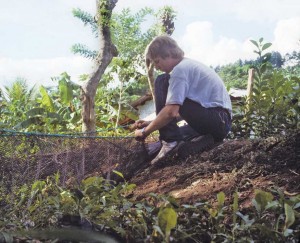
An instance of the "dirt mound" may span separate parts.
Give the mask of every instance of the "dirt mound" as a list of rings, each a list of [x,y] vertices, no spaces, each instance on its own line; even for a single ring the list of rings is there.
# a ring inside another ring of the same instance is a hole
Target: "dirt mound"
[[[248,198],[252,198],[255,189],[262,189],[279,188],[287,194],[300,193],[300,131],[289,135],[269,137],[264,139],[247,140],[243,139],[233,140],[228,140],[216,147],[210,150],[183,160],[176,157],[166,159],[161,165],[154,168],[144,164],[142,169],[138,170],[130,180],[131,183],[135,183],[137,187],[133,195],[138,199],[146,197],[149,192],[169,194],[181,200],[181,202],[190,203],[201,200],[210,200],[215,199],[217,193],[222,191],[228,196],[232,195],[238,189],[240,201],[245,207],[249,202]]]

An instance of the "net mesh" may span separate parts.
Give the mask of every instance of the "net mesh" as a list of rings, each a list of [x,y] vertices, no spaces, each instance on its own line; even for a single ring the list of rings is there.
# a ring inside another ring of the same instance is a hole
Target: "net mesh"
[[[27,133],[18,133],[10,131],[0,131],[0,183],[8,190],[15,186],[19,186],[26,183],[45,178],[58,172],[60,175],[61,185],[65,187],[69,183],[80,183],[82,179],[88,176],[97,175],[105,177],[110,180],[113,175],[115,179],[117,174],[111,173],[114,169],[123,172],[125,178],[130,176],[141,167],[142,168],[147,158],[147,153],[143,143],[138,142],[132,137],[89,137],[73,135],[58,135]]]

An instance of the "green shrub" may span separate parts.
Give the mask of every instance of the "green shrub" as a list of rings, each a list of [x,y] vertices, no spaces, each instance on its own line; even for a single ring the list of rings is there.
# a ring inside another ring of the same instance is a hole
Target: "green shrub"
[[[300,79],[299,77],[287,75],[283,70],[278,69],[274,69],[269,61],[271,57],[271,53],[265,52],[271,45],[271,43],[264,43],[262,38],[257,42],[252,40],[252,43],[258,48],[254,52],[258,54],[259,58],[258,64],[255,68],[254,81],[252,92],[249,97],[245,98],[241,102],[233,104],[233,122],[232,135],[235,137],[248,137],[252,136],[259,137],[265,137],[268,135],[280,133],[290,129],[298,129],[300,126]]]
[[[238,192],[234,193],[233,200],[227,198],[223,192],[217,193],[217,205],[206,202],[198,202],[191,205],[184,204],[180,205],[174,198],[162,195],[150,194],[145,200],[137,201],[129,198],[136,185],[125,182],[118,185],[101,177],[90,177],[86,179],[77,187],[63,188],[59,186],[59,176],[55,175],[44,180],[35,181],[30,187],[25,185],[20,188],[15,188],[12,194],[4,194],[0,190],[1,213],[2,217],[0,221],[0,237],[8,238],[8,237],[32,239],[40,239],[46,235],[60,237],[61,231],[53,231],[53,227],[57,229],[62,226],[64,220],[72,218],[78,221],[69,220],[69,224],[76,224],[75,232],[88,226],[89,230],[98,231],[117,236],[123,242],[243,242],[296,242],[300,234],[300,195],[287,198],[279,190],[268,192],[257,190],[252,201],[254,207],[240,210],[238,203]],[[65,236],[71,232],[64,232]]]

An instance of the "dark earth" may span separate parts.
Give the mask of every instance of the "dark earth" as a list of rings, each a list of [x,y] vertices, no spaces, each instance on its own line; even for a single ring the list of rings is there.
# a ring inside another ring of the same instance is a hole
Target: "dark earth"
[[[243,207],[247,207],[251,205],[251,200],[254,196],[254,190],[259,189],[268,191],[271,189],[279,189],[288,196],[292,196],[300,194],[300,130],[287,135],[280,135],[272,136],[262,139],[244,139],[226,140],[221,144],[199,154],[183,159],[174,156],[163,161],[157,166],[151,167],[149,162],[143,164],[142,169],[140,164],[131,164],[131,168],[119,168],[125,176],[129,169],[131,173],[127,178],[129,182],[137,185],[133,196],[137,199],[141,199],[145,197],[150,193],[165,194],[171,195],[178,199],[181,203],[193,203],[201,200],[212,201],[216,199],[217,193],[223,191],[228,198],[232,198],[233,193],[237,190],[239,193],[239,204]]]

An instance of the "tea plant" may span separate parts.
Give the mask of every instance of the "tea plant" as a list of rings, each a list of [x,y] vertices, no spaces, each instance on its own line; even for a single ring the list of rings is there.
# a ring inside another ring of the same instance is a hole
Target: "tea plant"
[[[255,67],[254,82],[252,92],[249,97],[245,98],[242,102],[243,106],[234,104],[233,114],[233,129],[232,129],[234,136],[248,137],[253,136],[260,137],[264,137],[271,134],[276,134],[287,131],[286,130],[299,128],[300,108],[299,98],[300,96],[300,77],[286,75],[282,69],[274,69],[269,61],[271,57],[271,53],[265,51],[271,46],[271,43],[264,43],[262,37],[258,42],[253,40],[250,41],[255,45],[256,49],[254,52],[258,54],[258,63]]]
[[[300,234],[300,195],[288,198],[279,190],[268,192],[257,190],[252,202],[254,207],[248,208],[246,213],[239,209],[238,201],[238,192],[234,192],[232,205],[223,192],[217,193],[217,204],[212,204],[200,201],[192,205],[180,204],[173,198],[165,195],[150,194],[143,200],[139,201],[129,198],[136,185],[125,182],[118,184],[100,177],[89,177],[82,181],[80,185],[67,188],[62,188],[59,184],[60,179],[58,174],[43,180],[36,181],[30,186],[24,185],[19,188],[14,188],[13,193],[7,194],[0,191],[1,214],[0,227],[0,236],[8,241],[21,238],[32,239],[45,239],[46,235],[50,239],[60,239],[61,235],[73,240],[75,232],[81,232],[77,237],[86,237],[86,240],[93,238],[94,242],[100,242],[108,234],[121,242],[259,242],[296,242]],[[68,230],[58,229],[65,225],[74,226]],[[104,232],[97,236],[98,231]]]

